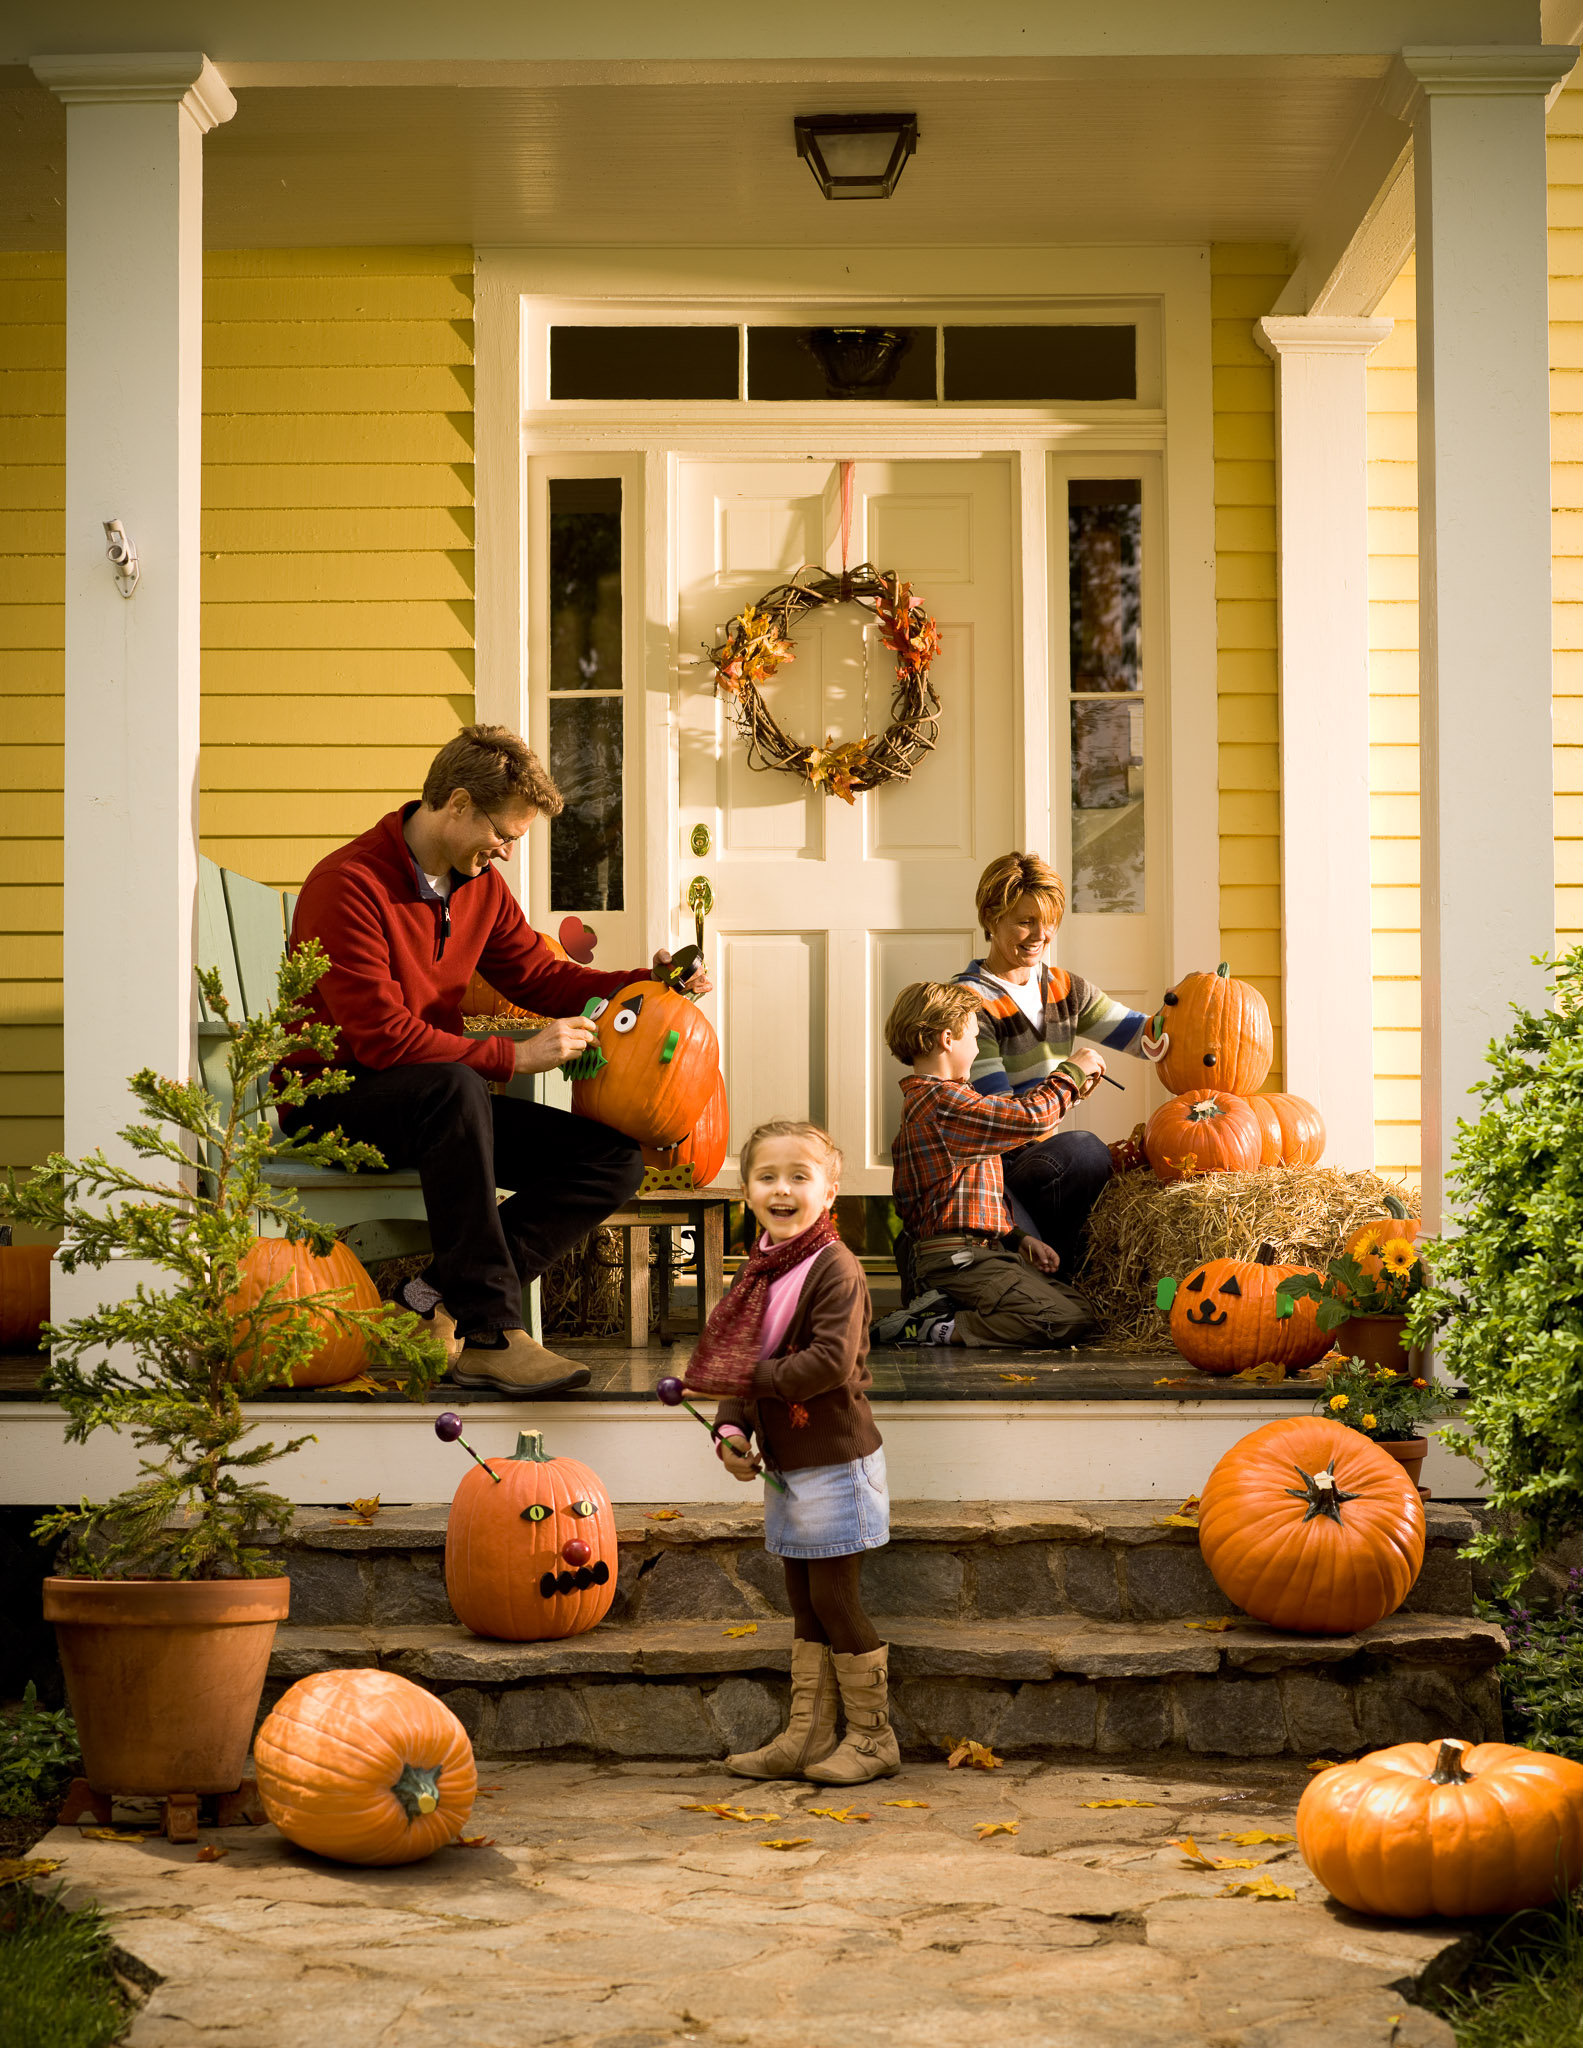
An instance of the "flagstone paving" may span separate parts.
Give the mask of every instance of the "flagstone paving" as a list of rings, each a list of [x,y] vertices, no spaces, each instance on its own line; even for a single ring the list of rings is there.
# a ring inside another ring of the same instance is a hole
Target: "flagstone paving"
[[[150,1986],[128,2048],[520,2048],[663,2048],[694,2041],[708,2048],[952,2048],[986,2038],[1057,2048],[1453,2048],[1450,2028],[1412,2000],[1462,1970],[1478,1938],[1466,1927],[1370,1922],[1334,1907],[1285,1841],[1237,1844],[1234,1834],[1289,1835],[1306,1774],[1299,1763],[1150,1763],[1147,1769],[1014,1760],[991,1772],[926,1763],[852,1794],[799,1782],[754,1787],[709,1764],[579,1762],[489,1766],[465,1845],[403,1870],[360,1871],[297,1852],[270,1827],[204,1834],[224,1855],[203,1863],[193,1847],[87,1839],[58,1828],[33,1853],[59,1859],[69,1903],[96,1897],[133,1974]],[[1258,1869],[1202,1870],[1172,1844],[1188,1834],[1207,1857],[1253,1859]],[[1266,1881],[1294,1890],[1292,1901],[1220,1896],[1229,1884]],[[756,1817],[742,1821],[688,1808],[720,1802]],[[813,1811],[822,1807],[871,1815],[845,1822]]]

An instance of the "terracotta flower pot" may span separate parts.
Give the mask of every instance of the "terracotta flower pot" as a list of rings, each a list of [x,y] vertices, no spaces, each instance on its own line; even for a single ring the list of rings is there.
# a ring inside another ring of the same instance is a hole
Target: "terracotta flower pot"
[[[196,1581],[44,1579],[44,1617],[54,1623],[87,1781],[98,1793],[149,1794],[229,1792],[239,1787],[276,1630],[289,1610],[290,1580],[284,1577]]]
[[[1335,1333],[1335,1348],[1365,1366],[1413,1376],[1422,1372],[1422,1352],[1405,1347],[1402,1335],[1406,1319],[1403,1315],[1351,1316]]]
[[[1428,1440],[1421,1436],[1404,1439],[1388,1440],[1375,1439],[1377,1447],[1403,1466],[1409,1479],[1416,1485],[1421,1496],[1427,1500],[1431,1492],[1420,1483],[1420,1473],[1428,1447]]]

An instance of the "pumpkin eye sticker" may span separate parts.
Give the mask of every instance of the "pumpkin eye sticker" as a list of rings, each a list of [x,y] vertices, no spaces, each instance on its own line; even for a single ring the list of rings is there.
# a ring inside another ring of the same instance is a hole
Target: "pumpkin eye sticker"
[[[597,1515],[598,1509],[595,1503],[588,1499],[584,1498],[571,1503],[569,1511],[573,1515],[581,1519],[591,1518]]]
[[[551,1511],[544,1503],[534,1502],[522,1510],[520,1519],[532,1523],[540,1523],[548,1519]]]
[[[1232,1274],[1220,1285],[1219,1293],[1235,1298],[1240,1298],[1242,1291],[1236,1276]]]
[[[644,1000],[641,994],[623,999],[612,1020],[612,1028],[618,1034],[624,1035],[630,1033],[637,1024]]]

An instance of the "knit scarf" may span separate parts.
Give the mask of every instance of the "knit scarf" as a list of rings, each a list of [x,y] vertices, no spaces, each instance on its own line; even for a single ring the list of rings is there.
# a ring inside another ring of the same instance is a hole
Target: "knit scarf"
[[[744,1398],[750,1392],[770,1290],[776,1280],[839,1239],[828,1211],[799,1236],[779,1244],[756,1245],[729,1292],[715,1309],[687,1368],[683,1384],[687,1390],[713,1396]]]

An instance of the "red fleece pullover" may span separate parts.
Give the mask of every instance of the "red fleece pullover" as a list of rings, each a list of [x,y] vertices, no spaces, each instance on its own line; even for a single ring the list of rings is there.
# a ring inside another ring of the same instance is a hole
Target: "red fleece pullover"
[[[545,1015],[579,1015],[590,996],[612,994],[650,971],[602,972],[560,960],[528,922],[493,863],[478,878],[455,875],[447,903],[421,891],[414,858],[402,834],[409,804],[318,863],[303,885],[293,916],[291,945],[317,938],[332,964],[310,998],[315,1020],[339,1027],[338,1053],[361,1066],[377,1070],[416,1064],[460,1063],[497,1082],[512,1078],[515,1043],[507,1037],[470,1038],[462,1033],[461,998],[475,970],[508,1000]],[[304,1057],[291,1064],[316,1067],[321,1063]]]

